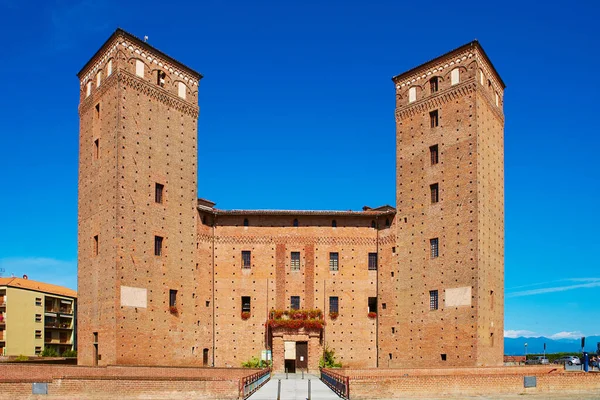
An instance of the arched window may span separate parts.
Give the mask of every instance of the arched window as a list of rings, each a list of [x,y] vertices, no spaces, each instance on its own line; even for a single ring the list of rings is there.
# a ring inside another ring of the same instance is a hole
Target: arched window
[[[371,228],[374,228],[372,229],[376,228],[376,224],[375,220],[372,220],[371,223]]]
[[[244,227],[248,227],[249,225],[249,221],[246,217],[243,222],[243,225]]]
[[[430,84],[430,93],[432,94],[437,92],[438,90],[438,77],[432,77],[429,82]]]
[[[459,83],[460,81],[460,72],[459,68],[456,68],[451,71],[451,85],[454,85]]]
[[[336,220],[332,220],[332,227],[335,227],[333,228],[337,227],[337,221]]]
[[[416,101],[416,87],[411,87],[409,90],[409,103]]]
[[[293,221],[293,225],[294,227],[298,227],[298,219],[294,219]]]

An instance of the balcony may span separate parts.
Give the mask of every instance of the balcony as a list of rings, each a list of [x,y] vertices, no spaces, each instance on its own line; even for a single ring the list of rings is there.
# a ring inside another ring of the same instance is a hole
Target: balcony
[[[71,342],[70,338],[63,338],[45,337],[44,339],[44,343],[47,344],[71,344]]]
[[[45,328],[58,329],[72,329],[71,323],[69,322],[46,321],[45,321],[44,326]]]

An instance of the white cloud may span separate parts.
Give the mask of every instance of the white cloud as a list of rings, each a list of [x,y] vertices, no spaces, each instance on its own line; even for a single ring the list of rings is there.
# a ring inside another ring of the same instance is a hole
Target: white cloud
[[[77,286],[77,262],[73,260],[61,260],[52,258],[40,257],[16,257],[12,258],[0,258],[0,271],[4,270],[2,274],[5,278],[13,275],[16,277],[21,277],[26,274],[29,279],[64,286],[76,290]]]
[[[533,295],[549,293],[566,291],[576,289],[589,288],[600,287],[600,278],[573,278],[564,280],[564,281],[577,282],[587,282],[585,283],[580,283],[572,285],[568,285],[551,287],[536,289],[527,290],[514,292],[510,293],[506,293],[506,298],[529,296]]]
[[[562,331],[564,332],[559,332],[550,336],[549,337],[549,338],[557,340],[564,339],[579,339],[583,336],[585,336],[580,331],[576,331],[570,332]]]
[[[529,337],[539,337],[542,336],[532,331],[526,330],[505,330],[503,335],[507,338]]]

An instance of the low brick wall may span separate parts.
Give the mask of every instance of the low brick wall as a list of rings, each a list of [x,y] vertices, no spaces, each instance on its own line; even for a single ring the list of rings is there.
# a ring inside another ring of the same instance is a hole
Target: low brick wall
[[[89,367],[46,365],[11,365],[0,365],[0,399],[116,399],[137,399],[141,397],[145,399],[238,399],[241,379],[260,371],[253,369],[203,368],[166,367],[121,367],[117,366],[99,367]],[[32,395],[32,382],[48,383],[48,395],[40,396]]]
[[[577,393],[575,392],[598,393],[600,398],[600,373],[567,372],[562,368],[542,366],[527,366],[521,367],[464,368],[434,369],[401,369],[333,370],[337,373],[350,378],[350,396],[351,400],[370,399],[393,399],[409,397],[423,397],[466,396],[566,392]],[[524,376],[535,376],[537,385],[533,388],[524,388]]]

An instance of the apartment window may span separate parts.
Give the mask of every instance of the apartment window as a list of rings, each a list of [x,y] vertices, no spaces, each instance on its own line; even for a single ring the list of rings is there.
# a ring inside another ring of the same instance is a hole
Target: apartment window
[[[242,251],[242,268],[251,268],[251,251]]]
[[[329,267],[330,271],[338,271],[339,269],[339,253],[337,252],[330,252],[329,255]]]
[[[369,253],[368,256],[368,270],[377,270],[377,253]]]
[[[94,256],[98,256],[99,252],[99,236],[97,235],[96,234],[93,238],[93,252]]]
[[[155,202],[161,204],[163,203],[163,195],[164,185],[157,183],[155,185]]]
[[[95,140],[94,141],[94,157],[95,159],[99,159],[100,153],[99,144],[99,140],[101,139],[97,139]]]
[[[36,346],[35,349],[35,355],[40,355],[42,351],[42,347],[40,346]]]
[[[300,252],[291,252],[291,268],[289,268],[293,271],[299,271],[300,269]]]
[[[241,299],[242,312],[250,312],[251,310],[251,297],[249,296],[242,296]]]
[[[409,103],[416,101],[416,87],[411,87],[409,90]]]
[[[430,117],[430,127],[433,128],[438,127],[439,125],[439,123],[438,110],[434,110],[429,113]]]
[[[439,243],[438,238],[432,238],[434,239],[430,239],[430,248],[431,258],[437,258],[439,255]]]
[[[439,188],[438,183],[437,183],[430,185],[431,199],[431,203],[433,204],[439,202]]]
[[[333,228],[337,227],[337,221],[336,220],[332,220],[332,227],[335,227]]]
[[[42,315],[40,314],[35,314],[35,322],[39,323],[42,322]]]
[[[368,300],[368,311],[369,313],[374,312],[372,313],[377,313],[377,297],[369,297]]]
[[[35,305],[38,306],[42,306],[42,298],[36,298],[35,301]]]
[[[429,80],[430,85],[430,93],[436,93],[438,90],[438,77],[434,77]]]
[[[299,310],[300,308],[300,296],[291,296],[291,301],[290,308],[293,310]]]
[[[451,71],[451,85],[454,85],[459,83],[460,81],[460,72],[458,68],[456,68]]]
[[[294,227],[298,227],[299,225],[298,219],[294,219],[293,221],[293,225]]]
[[[159,70],[157,73],[157,85],[161,86],[159,87],[164,87],[165,85],[166,72]]]
[[[177,305],[177,290],[170,289],[169,292],[169,306],[172,307],[176,307]]]
[[[163,237],[157,236],[155,236],[154,247],[154,252],[155,256],[161,256],[163,251],[162,246],[163,248]]]
[[[329,297],[329,312],[332,313],[338,313],[339,311],[339,298],[336,296],[333,296]]]
[[[42,338],[42,334],[41,330],[36,330],[35,333],[35,337],[36,339],[40,339]]]
[[[430,296],[430,310],[437,310],[438,308],[438,291],[436,290],[434,290],[429,292]]]
[[[244,227],[248,227],[249,225],[249,221],[246,217],[243,221],[243,225]]]
[[[434,146],[430,146],[430,153],[431,165],[435,165],[438,164],[439,160],[439,158],[438,145],[432,145]]]

